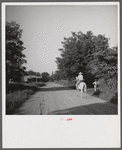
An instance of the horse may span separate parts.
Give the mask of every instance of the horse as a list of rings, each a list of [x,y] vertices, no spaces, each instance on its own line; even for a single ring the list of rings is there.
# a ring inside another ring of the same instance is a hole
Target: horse
[[[87,88],[86,83],[85,82],[81,82],[77,87],[77,83],[76,85],[77,95],[78,98],[78,92],[80,89],[81,93],[81,98],[83,98],[83,93],[86,92]]]

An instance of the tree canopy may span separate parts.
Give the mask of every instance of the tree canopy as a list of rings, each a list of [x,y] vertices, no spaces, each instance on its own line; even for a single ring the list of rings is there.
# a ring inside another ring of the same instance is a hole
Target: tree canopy
[[[26,48],[23,46],[23,42],[20,40],[22,35],[22,29],[20,29],[20,25],[13,21],[9,22],[6,22],[6,78],[7,84],[10,79],[16,82],[20,82],[21,80],[22,75],[25,73],[25,69],[26,69],[23,65],[25,62],[26,64],[25,55],[23,54],[23,50]]]
[[[49,81],[49,78],[50,76],[48,72],[43,72],[42,75],[43,82],[45,82]]]
[[[72,36],[68,38],[66,38],[65,36],[64,41],[61,42],[63,46],[59,50],[61,53],[61,57],[57,57],[56,60],[57,65],[58,69],[58,72],[56,72],[56,76],[57,74],[58,76],[60,71],[60,75],[63,78],[71,79],[78,75],[79,72],[83,72],[85,80],[90,86],[94,79],[95,78],[103,78],[106,80],[109,78],[116,78],[117,76],[117,47],[111,48],[109,48],[109,43],[108,45],[109,38],[106,38],[105,35],[100,35],[100,34],[96,36],[90,31],[86,32],[86,34],[85,34],[80,31],[78,33],[74,32],[72,32]]]
[[[31,70],[27,71],[26,72],[27,75],[32,75],[41,77],[41,76],[40,72],[36,72]]]

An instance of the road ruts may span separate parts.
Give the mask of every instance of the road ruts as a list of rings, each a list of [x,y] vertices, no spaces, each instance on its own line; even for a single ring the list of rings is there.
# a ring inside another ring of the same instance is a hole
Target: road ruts
[[[87,94],[85,94],[83,98],[79,97],[77,97],[77,93],[76,90],[71,89],[65,86],[57,84],[52,82],[48,82],[47,85],[44,86],[39,89],[41,90],[29,98],[18,110],[16,114],[19,115],[102,115],[109,114],[107,115],[117,114],[117,105],[112,104],[105,101],[91,96]]]

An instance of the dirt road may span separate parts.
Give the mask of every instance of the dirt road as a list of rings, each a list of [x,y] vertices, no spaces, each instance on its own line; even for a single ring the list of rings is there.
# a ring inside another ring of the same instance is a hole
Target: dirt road
[[[78,98],[77,95],[76,90],[71,89],[65,86],[60,85],[52,82],[49,83],[47,83],[47,85],[40,88],[40,91],[35,94],[28,100],[23,104],[23,106],[18,109],[17,115],[83,115],[81,114],[88,115],[92,115],[113,114],[117,114],[117,106],[115,105],[91,96],[86,94],[83,98],[80,97],[80,93]]]

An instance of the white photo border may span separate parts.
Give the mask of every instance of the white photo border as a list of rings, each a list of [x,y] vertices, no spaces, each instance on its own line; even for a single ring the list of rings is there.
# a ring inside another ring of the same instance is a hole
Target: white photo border
[[[70,147],[79,148],[110,148],[120,147],[120,90],[120,7],[119,2],[59,2],[23,2],[8,2],[10,3],[4,2],[6,3],[2,3],[2,90],[2,137],[3,141],[2,142],[3,148],[72,148]],[[5,105],[6,94],[5,78],[6,80],[5,67],[6,69],[5,62],[5,26],[6,6],[10,5],[26,5],[30,6],[43,5],[97,5],[118,5],[118,115],[67,115],[72,118],[72,122],[60,121],[61,117],[67,118],[65,115],[38,115],[33,115],[29,116],[27,115],[21,116],[7,115],[5,114],[6,110]]]

